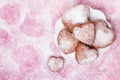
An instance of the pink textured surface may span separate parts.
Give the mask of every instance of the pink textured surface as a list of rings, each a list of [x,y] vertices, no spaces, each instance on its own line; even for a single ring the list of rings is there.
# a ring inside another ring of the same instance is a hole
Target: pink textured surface
[[[120,56],[119,52],[120,52],[120,20],[120,8],[119,10],[120,5],[120,1],[118,0],[65,0],[21,0],[0,0],[0,22],[1,20],[0,27],[0,80],[120,80]],[[107,51],[99,58],[94,62],[89,64],[83,65],[79,65],[74,61],[72,57],[65,55],[64,54],[60,52],[59,48],[55,45],[53,41],[55,29],[55,24],[57,20],[58,19],[62,16],[63,12],[68,8],[79,3],[87,4],[89,5],[104,12],[107,17],[108,21],[111,23],[114,29],[116,35],[116,39],[108,51]],[[47,60],[50,55],[64,56],[65,62],[63,69],[56,73],[50,71],[48,67],[47,66]]]
[[[16,22],[16,20],[17,22],[19,17],[20,13],[19,15],[20,11],[19,13],[19,8],[17,4],[13,3],[10,3],[6,5],[1,8],[0,9],[0,13],[1,11],[0,16],[0,17],[6,21],[6,23],[11,24]]]
[[[0,45],[4,45],[8,43],[9,41],[9,37],[8,32],[1,28],[0,31]]]
[[[15,61],[18,63],[19,63],[20,67],[20,71],[21,70],[24,72],[29,72],[33,71],[33,70],[36,66],[38,63],[37,59],[39,55],[38,54],[36,50],[35,51],[34,47],[30,46],[24,46],[20,47],[14,50],[13,55],[12,53],[13,57],[12,57],[14,60]]]
[[[36,18],[35,14],[30,14],[32,15],[27,15],[25,18],[25,20],[22,24],[20,28],[21,32],[22,32],[28,36],[34,37],[41,36],[43,31],[42,21],[41,23],[41,21],[37,22],[35,18],[34,20],[35,16]]]

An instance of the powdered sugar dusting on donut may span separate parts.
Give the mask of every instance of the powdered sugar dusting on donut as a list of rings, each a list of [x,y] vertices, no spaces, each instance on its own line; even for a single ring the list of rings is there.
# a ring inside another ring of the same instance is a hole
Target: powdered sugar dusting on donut
[[[86,44],[91,45],[93,43],[95,36],[95,28],[94,24],[90,23],[86,23],[88,24],[84,24],[81,26],[77,26],[74,28],[73,29],[73,34],[75,35],[75,39],[76,38],[80,41]]]
[[[89,8],[86,6],[82,5],[78,5],[76,6],[71,9],[70,9],[67,11],[66,12],[63,17],[63,19],[66,23],[66,21],[70,22],[74,24],[79,23],[84,23],[88,21],[88,19],[87,19],[89,15]]]

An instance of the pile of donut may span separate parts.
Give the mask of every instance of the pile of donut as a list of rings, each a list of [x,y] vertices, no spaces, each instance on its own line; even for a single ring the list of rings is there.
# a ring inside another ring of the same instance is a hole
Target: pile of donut
[[[76,60],[79,64],[85,64],[94,61],[99,55],[98,53],[98,49],[104,48],[112,44],[115,39],[115,34],[112,28],[108,24],[105,20],[102,20],[100,19],[92,21],[90,18],[90,11],[91,13],[89,6],[79,4],[81,5],[77,5],[69,9],[63,14],[62,18],[62,22],[65,28],[60,31],[58,35],[57,42],[58,40],[58,45],[61,51],[66,54],[71,54],[69,53],[75,52],[75,56]]]

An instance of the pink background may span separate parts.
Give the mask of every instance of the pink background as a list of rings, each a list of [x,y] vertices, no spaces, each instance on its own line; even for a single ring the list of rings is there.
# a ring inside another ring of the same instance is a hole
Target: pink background
[[[0,0],[0,80],[120,80],[120,28],[120,0],[67,0]],[[65,10],[79,3],[87,4],[91,6],[104,12],[107,18],[107,19],[112,25],[114,29],[116,35],[116,39],[108,51],[107,51],[100,57],[94,62],[89,64],[83,65],[78,65],[75,60],[71,57],[63,54],[56,45],[55,45],[53,40],[55,32],[55,25],[56,21],[60,18]],[[60,71],[56,73],[50,71],[47,65],[47,60],[50,55],[60,56],[64,56],[62,57],[66,60],[64,66],[61,71]]]

